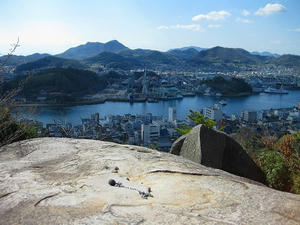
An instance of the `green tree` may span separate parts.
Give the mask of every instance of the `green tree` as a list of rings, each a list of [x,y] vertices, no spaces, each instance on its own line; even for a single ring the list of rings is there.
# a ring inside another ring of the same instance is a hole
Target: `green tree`
[[[193,121],[196,125],[202,124],[208,127],[212,127],[216,125],[216,123],[215,121],[208,118],[204,118],[204,115],[202,114],[198,111],[190,109],[190,114],[186,116]],[[184,125],[179,128],[176,128],[177,131],[182,135],[189,133],[192,128],[191,126]]]

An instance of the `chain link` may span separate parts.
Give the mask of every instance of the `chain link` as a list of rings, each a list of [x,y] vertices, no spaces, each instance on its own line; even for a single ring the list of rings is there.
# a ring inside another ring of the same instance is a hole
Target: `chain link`
[[[133,190],[138,192],[142,198],[147,199],[149,198],[147,197],[155,197],[149,192],[151,192],[151,188],[148,188],[148,192],[141,191],[137,189],[132,187],[128,187],[124,185],[120,182],[116,182],[115,180],[111,179],[107,182],[112,186],[117,187],[127,188],[125,189]]]

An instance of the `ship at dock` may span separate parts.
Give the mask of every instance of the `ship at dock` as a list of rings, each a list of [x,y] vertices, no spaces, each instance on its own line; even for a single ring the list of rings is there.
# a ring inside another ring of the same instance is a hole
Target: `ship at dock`
[[[227,103],[224,99],[220,101],[219,100],[219,104],[224,106],[228,104]]]
[[[278,83],[277,83],[275,88],[273,87],[269,87],[264,90],[265,93],[274,94],[288,94],[288,91],[284,89],[283,90],[282,84]]]

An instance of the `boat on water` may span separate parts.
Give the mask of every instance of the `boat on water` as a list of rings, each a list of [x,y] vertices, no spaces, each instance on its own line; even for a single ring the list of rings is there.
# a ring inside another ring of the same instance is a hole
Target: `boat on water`
[[[276,88],[269,87],[263,91],[266,93],[275,94],[288,94],[288,91],[283,89],[282,88],[282,87],[278,89]]]
[[[157,103],[158,101],[158,99],[154,98],[149,98],[146,100],[150,103]]]
[[[227,105],[227,103],[224,99],[220,101],[219,100],[219,104],[223,105]]]

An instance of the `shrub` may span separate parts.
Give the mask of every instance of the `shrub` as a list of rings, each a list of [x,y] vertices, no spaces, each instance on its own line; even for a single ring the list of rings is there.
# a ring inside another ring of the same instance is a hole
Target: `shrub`
[[[292,135],[284,135],[278,142],[277,147],[278,149],[283,155],[288,161],[293,152],[293,145],[295,141],[295,137]]]
[[[1,107],[0,110],[0,147],[4,145],[9,144],[16,141],[38,137],[37,131],[33,124],[25,121],[19,121],[14,117],[11,114],[10,110],[6,107]]]
[[[292,182],[291,192],[296,194],[300,194],[300,174],[298,171],[297,173],[293,172],[291,176]]]
[[[262,139],[261,139],[263,144],[269,149],[273,149],[276,143],[276,139],[277,140],[275,136],[264,136],[266,137],[262,137]]]
[[[266,180],[269,186],[276,189],[284,191],[289,191],[290,189],[291,184],[290,177],[290,171],[288,167],[285,162],[284,158],[278,151],[272,150],[261,150],[258,154],[257,156],[258,162],[261,168],[264,172],[266,176]]]

